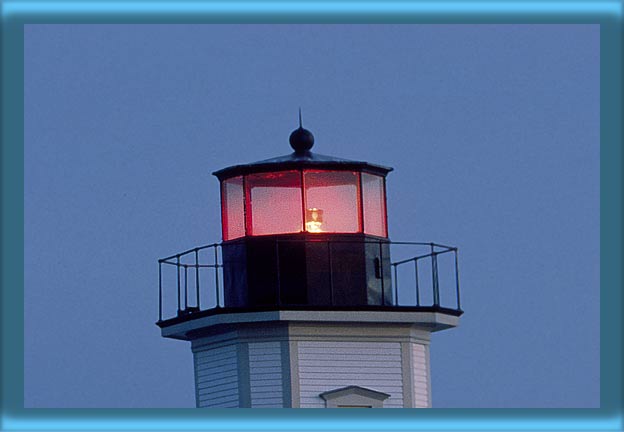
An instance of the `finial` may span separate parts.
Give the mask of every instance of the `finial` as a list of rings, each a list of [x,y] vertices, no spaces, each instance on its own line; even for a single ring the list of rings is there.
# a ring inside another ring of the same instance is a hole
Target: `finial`
[[[301,154],[306,152],[310,150],[314,144],[314,137],[312,133],[302,127],[302,121],[301,108],[299,108],[299,128],[293,131],[290,136],[289,141],[291,146],[295,151],[297,153]]]

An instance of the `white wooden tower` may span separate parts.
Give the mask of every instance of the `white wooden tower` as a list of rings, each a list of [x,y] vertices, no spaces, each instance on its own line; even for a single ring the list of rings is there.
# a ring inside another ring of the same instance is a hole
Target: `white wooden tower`
[[[386,176],[392,169],[375,164],[334,158],[310,152],[315,138],[300,125],[290,136],[293,154],[244,165],[237,165],[214,172],[221,184],[223,242],[196,248],[159,260],[159,325],[163,337],[190,341],[194,360],[196,407],[295,408],[431,408],[430,347],[431,333],[457,326],[461,315],[456,248],[432,243],[391,242],[387,235]]]

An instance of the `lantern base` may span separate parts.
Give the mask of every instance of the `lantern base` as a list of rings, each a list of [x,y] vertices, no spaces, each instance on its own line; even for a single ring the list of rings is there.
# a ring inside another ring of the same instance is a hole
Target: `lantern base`
[[[247,237],[223,243],[224,307],[275,306],[342,306],[395,305],[391,279],[389,240],[364,234],[320,234],[300,233],[287,235],[252,237]]]

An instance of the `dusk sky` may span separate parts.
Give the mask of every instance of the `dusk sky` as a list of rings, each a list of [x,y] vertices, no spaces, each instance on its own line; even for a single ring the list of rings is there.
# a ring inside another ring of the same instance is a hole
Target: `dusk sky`
[[[600,402],[599,85],[599,25],[27,25],[25,29],[24,149],[25,407],[194,407],[193,361],[189,343],[161,338],[158,326],[158,258],[221,240],[218,180],[210,174],[219,168],[289,154],[288,136],[297,125],[297,109],[302,106],[304,126],[314,132],[318,153],[395,167],[387,178],[389,235],[395,241],[431,241],[458,246],[463,310],[460,327],[431,335],[432,406],[437,407],[598,407]]]

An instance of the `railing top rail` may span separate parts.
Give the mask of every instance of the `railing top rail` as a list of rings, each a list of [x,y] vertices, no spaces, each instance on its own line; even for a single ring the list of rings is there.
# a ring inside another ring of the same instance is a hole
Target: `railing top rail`
[[[159,264],[164,264],[173,266],[177,266],[183,268],[221,268],[224,266],[221,264],[198,264],[180,263],[168,261],[161,260]]]
[[[383,243],[392,245],[425,246],[443,249],[442,252],[451,251],[458,251],[457,247],[431,242],[394,241],[386,239],[370,240],[372,239],[333,239],[321,238],[317,239],[313,238],[297,239],[291,239],[275,238],[274,240],[279,243],[288,242],[314,242],[337,243],[367,243],[376,244]],[[158,260],[161,263],[176,264],[178,263],[169,261],[171,260],[206,249],[218,247],[222,247],[225,243],[221,242],[222,243],[214,243],[193,248]],[[441,253],[441,251],[433,251],[437,253]],[[263,237],[254,237],[258,239]],[[422,256],[430,256],[428,254]]]
[[[193,253],[197,251],[220,246],[223,244],[221,243],[212,243],[214,244],[210,244],[194,248],[172,255],[168,257],[159,259],[158,261],[164,263],[166,262],[170,264],[175,264],[173,263],[167,262],[167,261]]]
[[[396,245],[403,245],[422,246],[426,246],[443,249],[442,251],[434,251],[435,253],[439,253],[452,251],[456,251],[459,249],[456,247],[437,243],[427,242],[413,242],[393,241],[389,244]]]

